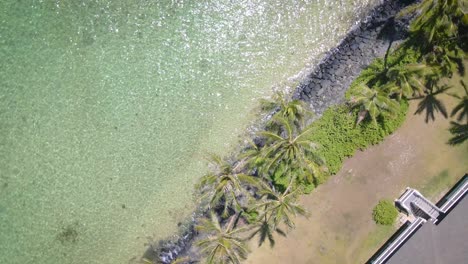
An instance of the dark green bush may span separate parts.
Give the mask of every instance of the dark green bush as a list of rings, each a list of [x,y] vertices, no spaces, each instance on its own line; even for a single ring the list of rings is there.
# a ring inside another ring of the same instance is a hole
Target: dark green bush
[[[303,183],[302,186],[302,190],[303,194],[309,194],[315,189],[315,185],[312,183]]]
[[[385,225],[392,225],[395,221],[398,215],[398,211],[390,200],[380,200],[378,204],[374,207],[373,212],[373,217],[374,221],[378,224]]]
[[[385,114],[383,118],[379,118],[377,125],[372,122],[366,122],[356,125],[357,111],[350,111],[348,107],[344,106],[338,106],[327,109],[322,117],[311,125],[313,128],[310,138],[313,142],[319,144],[318,154],[324,158],[329,174],[335,174],[341,169],[344,159],[353,155],[356,150],[361,150],[371,145],[377,144],[382,141],[384,137],[392,133],[404,122],[408,108],[408,103],[402,100],[399,111],[392,116]]]
[[[334,174],[340,169],[343,159],[354,154],[355,150],[363,146],[356,140],[359,136],[359,128],[355,128],[355,121],[354,116],[344,105],[327,109],[322,117],[312,124],[313,130],[311,137],[312,142],[319,144],[318,154],[324,158],[329,173]]]

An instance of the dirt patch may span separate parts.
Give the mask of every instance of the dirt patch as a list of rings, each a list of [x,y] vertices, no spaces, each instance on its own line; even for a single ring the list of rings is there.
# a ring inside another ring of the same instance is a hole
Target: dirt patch
[[[395,199],[409,186],[419,188],[426,186],[433,186],[435,182],[443,182],[437,186],[424,188],[432,190],[428,195],[433,199],[446,190],[468,171],[468,143],[455,147],[445,144],[451,136],[447,130],[450,121],[436,114],[436,121],[428,123],[424,122],[425,115],[412,115],[416,110],[418,101],[411,101],[408,118],[400,129],[380,144],[357,154],[345,162],[342,170],[310,195],[302,197],[301,202],[311,214],[311,218],[297,218],[296,229],[291,231],[286,238],[277,237],[276,244],[273,249],[266,246],[256,249],[249,257],[246,263],[354,263],[364,263],[394,230],[390,229],[383,229],[372,222],[372,209],[381,198]],[[452,97],[442,95],[441,98],[450,112],[455,101]],[[449,81],[454,87],[452,91],[461,93],[458,76]]]

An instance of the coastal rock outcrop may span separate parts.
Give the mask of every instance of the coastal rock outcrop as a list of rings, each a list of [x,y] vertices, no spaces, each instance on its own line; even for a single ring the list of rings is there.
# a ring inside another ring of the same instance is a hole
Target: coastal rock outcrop
[[[405,39],[408,34],[408,28],[410,17],[395,18],[395,15],[407,4],[400,1],[387,1],[377,7],[359,24],[354,27],[342,41],[339,45],[328,52],[325,57],[301,83],[294,93],[293,97],[308,102],[315,113],[319,116],[330,106],[342,103],[344,102],[345,93],[354,79],[358,76],[362,69],[366,67],[376,58],[384,56],[389,46]]]

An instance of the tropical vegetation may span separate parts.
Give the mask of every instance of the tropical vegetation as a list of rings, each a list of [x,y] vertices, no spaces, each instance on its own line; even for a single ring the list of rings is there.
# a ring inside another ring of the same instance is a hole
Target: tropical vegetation
[[[222,214],[224,217],[228,216],[228,210],[233,209],[237,211],[243,210],[246,206],[245,200],[248,200],[250,195],[245,188],[247,184],[255,186],[258,181],[255,177],[242,173],[239,169],[239,163],[235,166],[227,161],[216,155],[212,155],[211,160],[212,163],[215,167],[214,172],[209,173],[201,178],[198,187],[205,196],[209,197],[209,207],[215,209],[220,206],[222,207]]]
[[[448,144],[461,144],[468,139],[468,91],[465,85],[465,95],[450,94],[460,101],[452,111],[448,111],[439,99],[439,95],[450,92],[451,87],[445,86],[438,81],[443,77],[450,77],[454,71],[463,72],[463,59],[468,45],[466,4],[461,0],[424,0],[407,9],[405,13],[419,11],[410,28],[410,38],[382,59],[376,59],[351,85],[346,95],[348,103],[327,109],[322,117],[311,123],[312,112],[305,102],[291,99],[284,94],[278,93],[270,100],[262,100],[262,110],[267,113],[268,119],[264,130],[257,133],[254,138],[246,139],[246,146],[239,155],[228,159],[212,156],[212,172],[203,177],[198,186],[209,216],[197,226],[200,238],[196,243],[208,263],[239,263],[248,254],[247,240],[258,239],[259,246],[267,241],[274,247],[276,235],[287,235],[287,231],[295,226],[295,216],[308,214],[298,201],[300,195],[310,192],[329,177],[339,171],[345,158],[353,155],[355,151],[377,143],[397,129],[404,121],[407,113],[409,100],[420,100],[416,114],[426,113],[426,123],[435,119],[435,114],[455,118],[451,123],[450,131],[453,135]],[[382,200],[373,211],[374,220],[380,224],[393,224],[398,213],[390,201]]]
[[[212,264],[234,263],[237,264],[243,259],[245,259],[249,251],[244,240],[237,235],[241,233],[245,230],[241,228],[234,228],[234,217],[232,217],[228,224],[222,226],[217,215],[213,212],[210,213],[211,219],[203,219],[201,224],[196,227],[199,232],[203,232],[208,235],[204,238],[197,241],[196,245],[202,249],[202,253],[207,253],[207,263]]]

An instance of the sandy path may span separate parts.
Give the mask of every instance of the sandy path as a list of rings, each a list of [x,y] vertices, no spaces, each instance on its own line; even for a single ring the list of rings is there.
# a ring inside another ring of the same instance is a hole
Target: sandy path
[[[311,214],[309,219],[297,218],[296,228],[289,233],[287,238],[277,237],[275,248],[270,249],[267,243],[262,247],[252,246],[253,252],[245,263],[322,263],[364,263],[379,246],[381,239],[371,246],[364,246],[378,227],[372,221],[371,212],[374,205],[382,198],[396,199],[406,186],[418,187],[442,172],[447,171],[452,183],[468,171],[468,143],[457,147],[448,146],[446,143],[450,135],[447,130],[449,121],[436,114],[436,121],[428,124],[424,123],[424,116],[413,116],[418,102],[411,102],[408,118],[399,130],[380,144],[357,154],[346,161],[340,173],[336,175],[310,195],[302,197],[302,203]],[[443,99],[450,112],[454,102],[453,98],[444,95]],[[450,82],[457,85],[460,79],[456,77]],[[387,237],[390,230],[381,237]],[[457,88],[452,91],[462,91]]]

